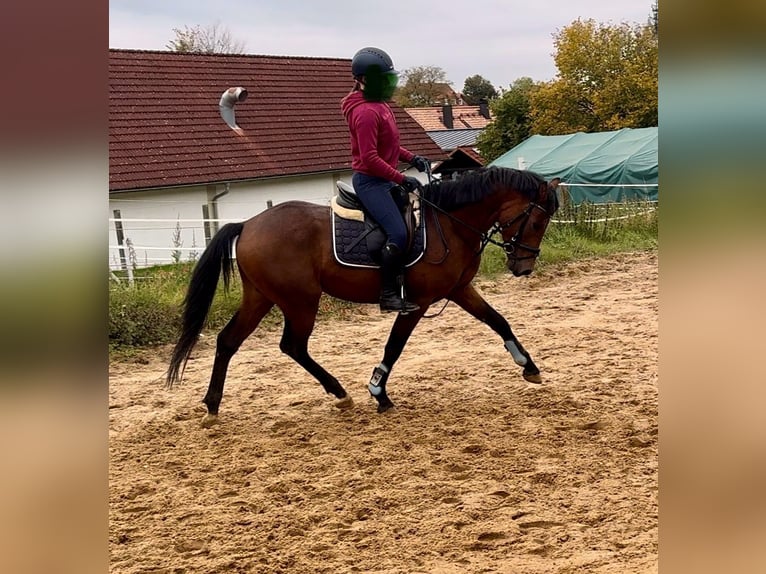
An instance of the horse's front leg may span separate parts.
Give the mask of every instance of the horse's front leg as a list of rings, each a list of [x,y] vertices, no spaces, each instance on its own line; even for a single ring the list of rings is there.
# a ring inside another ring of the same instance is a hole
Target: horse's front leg
[[[502,337],[506,348],[511,354],[515,363],[523,367],[523,378],[532,383],[541,383],[542,379],[539,370],[528,353],[514,335],[508,322],[493,308],[485,301],[472,285],[468,284],[460,290],[453,293],[449,298],[477,319],[485,323]]]
[[[371,394],[378,402],[377,412],[382,413],[395,406],[386,393],[386,384],[393,366],[400,356],[407,341],[426,309],[422,309],[405,315],[399,314],[395,321],[386,344],[383,359],[379,365],[374,368],[368,387]]]

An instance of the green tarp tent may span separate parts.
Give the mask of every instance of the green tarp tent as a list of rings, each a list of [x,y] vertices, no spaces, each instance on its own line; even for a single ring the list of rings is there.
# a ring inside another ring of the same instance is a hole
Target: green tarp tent
[[[566,186],[573,203],[579,204],[585,201],[593,203],[618,202],[632,200],[658,200],[658,127],[650,127],[595,133],[577,133],[564,135],[546,136],[536,135],[529,138],[493,161],[490,165],[530,170],[550,180],[558,176]]]

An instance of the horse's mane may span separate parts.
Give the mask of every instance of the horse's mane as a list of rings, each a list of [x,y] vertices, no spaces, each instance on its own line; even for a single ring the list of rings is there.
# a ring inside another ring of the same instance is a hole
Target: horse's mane
[[[458,180],[436,181],[425,186],[423,193],[424,198],[446,211],[451,211],[466,205],[477,202],[496,191],[499,186],[514,188],[525,195],[528,199],[533,199],[539,191],[540,184],[546,182],[541,176],[533,172],[493,166],[478,169],[461,176]]]

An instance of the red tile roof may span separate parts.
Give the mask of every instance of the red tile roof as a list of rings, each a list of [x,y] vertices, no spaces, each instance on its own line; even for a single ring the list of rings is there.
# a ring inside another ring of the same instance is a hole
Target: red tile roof
[[[453,157],[457,155],[457,153],[461,152],[472,159],[480,165],[484,165],[486,163],[484,159],[476,150],[469,146],[460,146],[454,150],[450,153],[450,157]]]
[[[479,106],[461,105],[452,105],[453,123],[453,129],[484,129],[492,120],[488,119],[481,115]],[[443,106],[435,107],[411,107],[405,108],[405,111],[423,127],[427,131],[435,131],[448,129],[443,122]]]
[[[109,137],[110,191],[201,184],[342,170],[350,170],[350,151],[348,129],[340,109],[340,101],[351,89],[350,59],[244,55],[198,54],[110,49],[109,63]],[[391,103],[401,131],[402,145],[417,154],[438,160],[445,156],[419,125],[401,108]],[[218,103],[225,89],[240,86],[248,90],[248,99],[235,105],[236,122],[244,130],[241,136],[226,125],[219,112]]]
[[[486,163],[483,157],[475,150],[469,146],[461,146],[456,148],[449,153],[448,158],[443,161],[438,163],[433,169],[433,173],[450,173],[454,171],[459,172],[477,168],[482,166]]]

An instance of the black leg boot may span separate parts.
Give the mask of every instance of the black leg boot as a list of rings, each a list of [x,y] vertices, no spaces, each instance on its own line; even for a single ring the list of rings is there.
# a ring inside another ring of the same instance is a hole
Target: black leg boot
[[[381,263],[382,285],[380,300],[380,305],[381,311],[393,311],[405,314],[418,310],[419,306],[406,300],[404,296],[403,282],[404,278],[404,256],[395,244],[389,242],[383,248],[381,253],[382,259]]]

